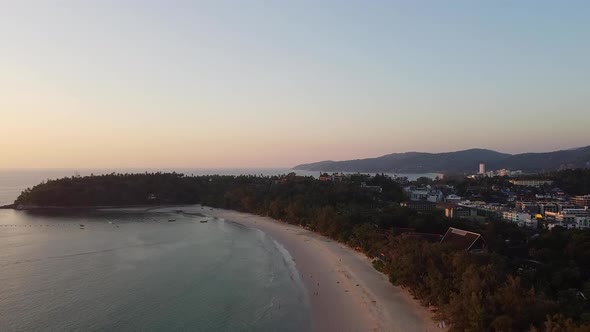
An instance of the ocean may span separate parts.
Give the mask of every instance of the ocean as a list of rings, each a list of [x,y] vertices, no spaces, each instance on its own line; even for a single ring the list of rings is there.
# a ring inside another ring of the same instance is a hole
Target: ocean
[[[21,192],[26,189],[49,179],[54,179],[78,175],[83,176],[94,174],[125,173],[164,172],[173,172],[182,173],[188,175],[209,175],[213,174],[228,175],[260,175],[269,176],[287,174],[294,171],[297,175],[319,177],[320,172],[310,171],[293,170],[286,168],[224,168],[208,169],[204,168],[192,169],[188,168],[164,169],[142,169],[136,168],[134,169],[27,169],[23,170],[15,169],[0,169],[0,206],[12,204]],[[385,174],[408,177],[409,180],[414,180],[420,177],[427,177],[434,178],[441,174],[433,173],[393,174],[392,173]]]
[[[118,209],[103,211],[35,213],[26,211],[0,210],[0,331],[309,331],[311,326],[309,299],[290,256],[281,246],[263,232],[220,219],[203,217],[197,214],[200,208],[193,206],[150,210]]]

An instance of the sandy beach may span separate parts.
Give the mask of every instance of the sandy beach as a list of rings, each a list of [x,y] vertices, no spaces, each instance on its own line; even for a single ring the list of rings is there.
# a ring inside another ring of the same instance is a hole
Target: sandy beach
[[[312,308],[312,326],[314,331],[394,331],[407,332],[442,331],[432,319],[432,313],[421,305],[406,291],[389,283],[387,277],[373,268],[369,259],[361,253],[325,237],[297,226],[286,224],[267,217],[220,209],[202,208],[200,212],[209,216],[223,219],[259,229],[272,237],[289,252],[304,283],[308,290]]]

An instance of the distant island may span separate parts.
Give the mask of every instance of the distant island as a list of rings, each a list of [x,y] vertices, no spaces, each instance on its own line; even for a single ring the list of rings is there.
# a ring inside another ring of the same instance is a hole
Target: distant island
[[[477,169],[479,163],[485,163],[488,169],[504,169],[521,170],[527,172],[535,172],[552,171],[569,168],[590,168],[590,146],[585,147],[551,152],[539,153],[508,154],[484,149],[472,149],[454,152],[438,153],[411,152],[390,154],[374,158],[340,161],[326,161],[297,165],[293,169],[300,170],[332,172],[415,173],[459,173],[472,172]]]
[[[405,287],[426,306],[435,308],[437,319],[450,323],[452,331],[545,331],[547,326],[555,326],[551,331],[588,331],[590,327],[590,252],[590,232],[557,227],[552,230],[521,228],[516,223],[497,220],[481,222],[454,217],[448,218],[438,211],[417,211],[400,204],[409,198],[396,180],[385,175],[372,176],[357,174],[335,176],[329,180],[298,176],[293,173],[281,176],[187,176],[176,173],[147,173],[143,174],[113,174],[50,180],[21,192],[14,205],[21,208],[84,207],[181,204],[199,204],[267,216],[314,231],[343,243],[373,258],[373,266],[387,275],[393,284]],[[497,183],[502,177],[470,179],[464,177],[454,184],[452,178],[433,181],[424,177],[409,185],[428,184],[445,188],[456,185],[499,193]],[[550,178],[572,192],[590,192],[590,170],[554,172]],[[479,247],[472,249],[479,240]]]

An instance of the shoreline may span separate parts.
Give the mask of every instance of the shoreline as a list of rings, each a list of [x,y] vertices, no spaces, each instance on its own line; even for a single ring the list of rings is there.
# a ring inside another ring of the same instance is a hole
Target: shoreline
[[[197,210],[208,216],[226,220],[260,230],[273,238],[288,251],[308,292],[311,307],[312,331],[377,331],[422,332],[443,331],[432,318],[433,314],[410,295],[407,290],[392,285],[384,274],[374,269],[368,257],[343,244],[298,226],[285,223],[266,217],[240,212],[197,205]]]
[[[405,289],[392,285],[386,275],[374,269],[370,259],[365,255],[341,243],[300,226],[286,223],[268,217],[230,210],[197,205],[182,205],[93,207],[89,208],[96,211],[115,209],[137,209],[141,211],[148,211],[154,209],[179,207],[186,213],[198,213],[208,217],[222,219],[264,232],[282,246],[290,255],[301,280],[307,291],[311,309],[312,331],[356,331],[421,332],[446,331],[437,325],[430,310],[422,305]],[[52,207],[45,210],[59,210],[64,208]],[[42,209],[25,209],[29,210],[44,210]]]

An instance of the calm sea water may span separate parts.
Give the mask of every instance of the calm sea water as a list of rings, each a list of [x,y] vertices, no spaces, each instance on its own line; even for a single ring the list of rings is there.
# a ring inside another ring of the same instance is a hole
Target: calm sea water
[[[39,214],[24,211],[0,210],[0,331],[204,331],[306,331],[310,329],[310,315],[307,295],[288,253],[271,238],[260,231],[219,219],[207,218],[191,213],[201,211],[198,206],[145,211],[119,209],[106,211]]]
[[[174,171],[189,175],[207,175],[211,174],[232,175],[241,175],[246,174],[272,176],[293,172],[303,176],[313,176],[318,177],[321,172],[309,171],[295,171],[288,169],[281,168],[277,169],[229,169],[224,169],[84,169],[80,170],[70,169],[56,169],[4,170],[0,169],[0,206],[13,203],[20,193],[25,189],[33,186],[45,180],[80,175],[82,176],[94,174],[106,174],[114,172],[129,173],[158,172],[156,171],[169,172]],[[396,174],[399,176],[406,176],[410,180],[414,180],[422,176],[433,178],[440,174],[432,173],[422,173],[418,174]]]

